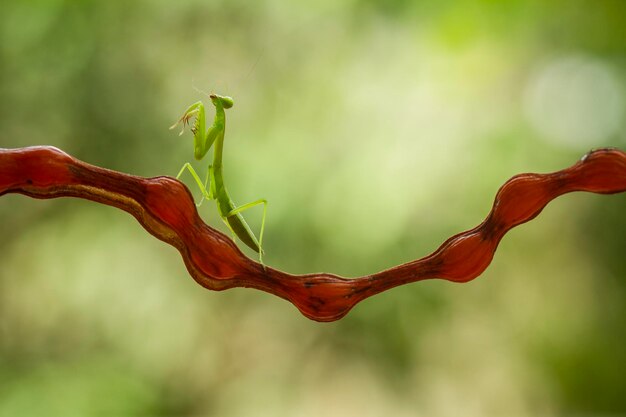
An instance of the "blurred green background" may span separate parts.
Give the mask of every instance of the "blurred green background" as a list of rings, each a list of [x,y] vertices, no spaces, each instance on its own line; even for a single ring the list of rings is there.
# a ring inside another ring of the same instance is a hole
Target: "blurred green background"
[[[224,162],[228,187],[238,204],[263,197],[269,200],[265,244],[267,264],[294,273],[328,271],[351,277],[371,273],[427,255],[452,234],[474,227],[486,216],[498,187],[515,173],[552,171],[571,165],[591,147],[626,146],[626,3],[620,0],[414,1],[139,1],[7,1],[0,2],[0,148],[52,144],[89,163],[144,176],[173,175],[192,157],[192,139],[167,129],[190,103],[203,98],[191,86],[235,97],[235,106],[229,110]],[[501,244],[492,266],[476,281],[462,285],[433,280],[398,288],[363,302],[338,323],[320,324],[305,319],[288,302],[245,288],[215,294],[202,289],[188,275],[177,251],[148,235],[131,216],[118,210],[78,199],[35,200],[14,194],[0,197],[0,415],[197,416],[537,416],[626,414],[626,198],[572,193],[550,204],[537,219],[512,231]],[[200,210],[208,223],[224,230],[211,203]],[[257,231],[262,211],[256,208],[245,215]],[[194,165],[204,173],[206,161]]]

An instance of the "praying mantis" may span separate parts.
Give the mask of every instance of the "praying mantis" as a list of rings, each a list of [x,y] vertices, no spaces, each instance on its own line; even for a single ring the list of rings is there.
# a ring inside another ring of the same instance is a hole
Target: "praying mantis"
[[[204,184],[189,162],[185,163],[177,175],[177,179],[182,175],[184,171],[188,170],[201,190],[202,200],[197,204],[198,208],[205,199],[216,201],[218,212],[221,218],[235,236],[254,251],[259,253],[259,262],[263,264],[263,251],[262,246],[267,206],[267,200],[261,199],[236,207],[224,184],[222,159],[225,130],[225,109],[231,108],[234,103],[232,98],[210,93],[209,97],[216,110],[213,124],[205,132],[206,124],[205,107],[201,100],[191,105],[170,129],[174,129],[182,123],[182,129],[179,135],[182,135],[191,118],[195,117],[190,129],[194,138],[194,158],[201,161],[214,144],[213,157],[213,162],[209,165]],[[263,204],[263,216],[258,240],[240,212],[261,204]]]

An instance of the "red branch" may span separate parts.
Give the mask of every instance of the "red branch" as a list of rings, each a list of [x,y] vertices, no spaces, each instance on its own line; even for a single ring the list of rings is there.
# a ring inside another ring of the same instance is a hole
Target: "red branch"
[[[486,219],[477,227],[449,238],[431,255],[375,274],[353,279],[348,279],[327,273],[293,275],[261,265],[245,256],[229,238],[204,223],[199,216],[191,194],[184,184],[170,177],[143,178],[105,169],[82,162],[53,147],[30,147],[17,149],[0,149],[0,196],[6,193],[19,193],[35,198],[78,197],[117,207],[132,214],[148,232],[178,249],[191,275],[200,285],[212,290],[222,290],[235,287],[250,287],[265,291],[290,301],[308,318],[320,321],[333,321],[342,317],[361,300],[391,288],[411,282],[435,278],[458,282],[467,282],[479,276],[490,264],[498,244],[508,230],[537,216],[548,202],[565,193],[580,191],[608,194],[626,191],[626,153],[615,149],[603,149],[592,151],[571,167],[549,174],[520,174],[507,181],[497,193],[493,207]]]

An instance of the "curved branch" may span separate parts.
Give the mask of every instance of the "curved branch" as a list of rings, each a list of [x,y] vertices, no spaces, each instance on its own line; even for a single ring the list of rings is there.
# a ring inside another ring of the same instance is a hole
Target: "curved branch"
[[[497,193],[493,207],[486,219],[479,226],[449,238],[431,255],[378,273],[354,279],[348,279],[327,273],[293,275],[261,265],[245,256],[229,238],[204,223],[199,217],[192,197],[185,185],[171,177],[143,178],[105,169],[82,162],[55,148],[42,146],[16,149],[0,149],[0,194],[19,193],[35,198],[78,197],[117,207],[132,214],[150,234],[178,248],[191,275],[200,285],[212,290],[222,290],[235,287],[250,287],[265,291],[290,301],[308,318],[320,321],[333,321],[342,317],[361,300],[391,288],[411,282],[435,278],[458,282],[467,282],[479,276],[490,264],[498,244],[508,230],[537,216],[548,202],[565,193],[580,191],[608,194],[626,191],[626,153],[615,149],[603,149],[592,151],[571,167],[550,174],[520,174],[507,181]]]

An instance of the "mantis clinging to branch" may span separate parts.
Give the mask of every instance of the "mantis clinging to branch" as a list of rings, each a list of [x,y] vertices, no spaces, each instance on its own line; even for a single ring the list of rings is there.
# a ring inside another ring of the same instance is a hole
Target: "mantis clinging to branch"
[[[263,252],[262,245],[265,222],[267,202],[264,198],[237,207],[232,200],[224,184],[222,161],[223,146],[225,130],[225,109],[231,108],[234,103],[232,98],[213,94],[208,95],[216,109],[216,113],[213,124],[205,132],[206,120],[204,105],[201,100],[189,106],[180,119],[169,129],[174,129],[182,122],[183,128],[179,134],[182,135],[186,126],[191,118],[195,117],[191,127],[194,138],[194,158],[200,160],[205,156],[214,143],[213,163],[209,165],[204,184],[190,163],[185,163],[175,178],[179,178],[186,169],[190,172],[202,192],[202,198],[198,206],[206,199],[216,201],[219,215],[234,235],[254,251],[259,253],[259,260],[263,264]],[[260,232],[258,240],[240,212],[260,204],[263,204],[263,214]]]

